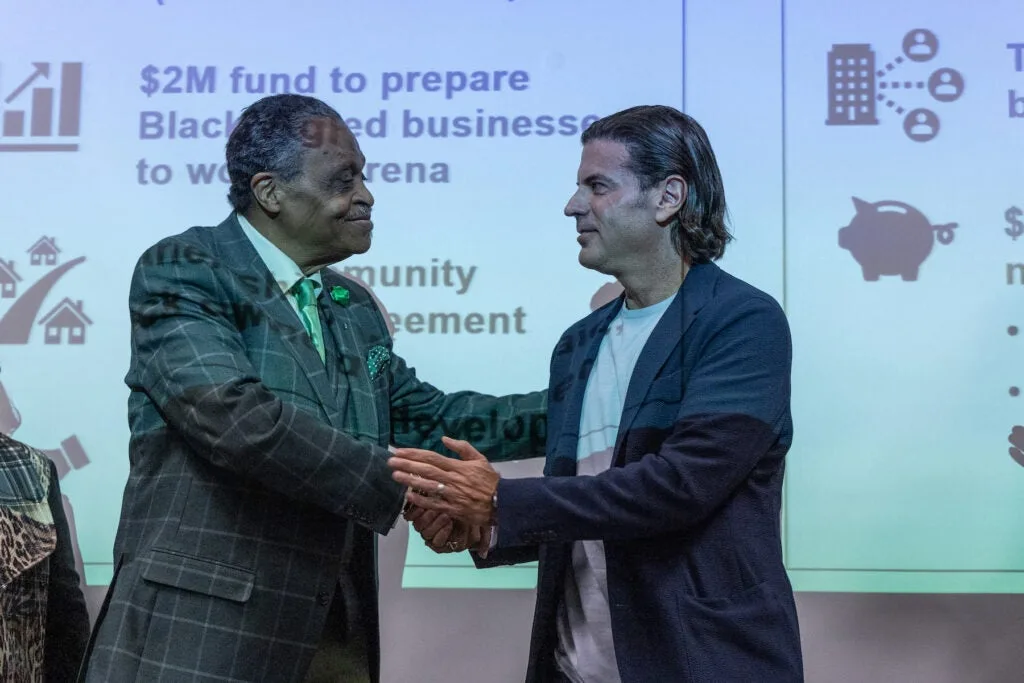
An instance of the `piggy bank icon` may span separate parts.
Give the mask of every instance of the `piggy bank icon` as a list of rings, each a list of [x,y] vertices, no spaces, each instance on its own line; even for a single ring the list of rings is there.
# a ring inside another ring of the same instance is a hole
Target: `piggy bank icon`
[[[944,245],[952,242],[957,224],[932,225],[920,211],[903,202],[889,200],[872,203],[853,197],[856,214],[849,224],[838,231],[839,246],[849,251],[862,269],[864,281],[877,281],[883,275],[899,275],[905,281],[916,281],[921,265],[931,253],[936,239]]]

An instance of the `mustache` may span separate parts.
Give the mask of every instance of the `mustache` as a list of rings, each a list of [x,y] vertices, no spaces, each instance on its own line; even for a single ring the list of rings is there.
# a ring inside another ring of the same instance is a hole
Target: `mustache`
[[[365,209],[354,211],[347,215],[346,216],[345,220],[349,221],[362,220],[370,220],[372,212],[368,209]]]

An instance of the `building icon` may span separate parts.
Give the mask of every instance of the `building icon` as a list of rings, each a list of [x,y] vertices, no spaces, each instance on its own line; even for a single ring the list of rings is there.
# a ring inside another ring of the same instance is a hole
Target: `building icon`
[[[17,296],[17,284],[23,279],[15,272],[14,265],[14,261],[5,261],[0,258],[0,298],[13,298]]]
[[[875,53],[869,44],[834,44],[828,55],[828,112],[827,125],[877,125]]]
[[[27,252],[31,255],[30,263],[34,266],[43,265],[52,266],[57,264],[60,249],[56,245],[54,238],[44,236],[37,241]]]
[[[0,152],[63,152],[78,151],[79,144],[68,141],[80,135],[83,63],[79,62],[66,62],[60,64],[59,86],[54,84],[56,73],[50,62],[35,62],[31,73],[0,101],[0,105],[3,109],[0,119]],[[20,101],[28,100],[28,104],[21,104],[14,108],[10,106],[27,90],[30,95]]]
[[[70,298],[65,298],[38,323],[45,328],[45,344],[57,344],[66,343],[74,345],[84,344],[86,326],[93,323],[84,313],[82,301],[73,302]]]

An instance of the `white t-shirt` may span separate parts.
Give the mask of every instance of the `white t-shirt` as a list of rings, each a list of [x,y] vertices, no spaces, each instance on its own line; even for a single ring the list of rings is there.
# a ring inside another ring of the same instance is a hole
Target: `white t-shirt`
[[[638,358],[651,333],[675,297],[671,296],[661,302],[641,309],[630,310],[624,306],[609,326],[588,379],[582,407],[577,454],[577,476],[595,475],[610,468],[628,385]],[[572,561],[566,572],[565,590],[557,615],[558,644],[555,655],[558,666],[569,679],[577,683],[619,683],[611,626],[603,541],[576,541],[572,548]]]

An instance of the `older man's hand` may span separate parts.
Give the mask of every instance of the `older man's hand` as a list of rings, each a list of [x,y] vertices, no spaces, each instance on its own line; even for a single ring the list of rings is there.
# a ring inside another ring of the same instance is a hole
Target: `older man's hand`
[[[404,516],[421,536],[428,547],[438,553],[460,552],[466,550],[473,550],[485,558],[489,550],[491,529],[483,527],[471,527],[458,522],[454,522],[446,515],[434,510],[428,510],[410,505]]]
[[[490,527],[493,523],[493,499],[500,476],[481,453],[466,441],[442,437],[443,444],[461,457],[457,460],[427,450],[402,448],[395,449],[388,463],[394,480],[409,487],[407,500],[416,507],[441,513],[451,519],[472,527]]]

